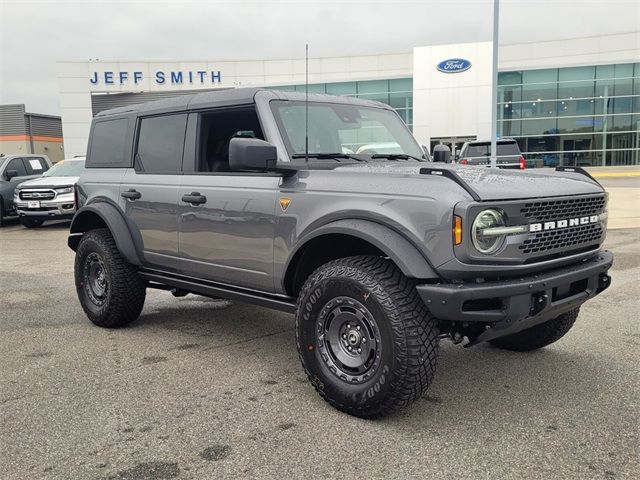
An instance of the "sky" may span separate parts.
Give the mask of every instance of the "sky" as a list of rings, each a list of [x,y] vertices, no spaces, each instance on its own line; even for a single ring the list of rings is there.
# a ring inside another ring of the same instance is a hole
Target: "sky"
[[[60,114],[54,63],[59,60],[235,60],[300,58],[304,56],[304,46],[308,41],[311,57],[410,52],[414,46],[491,40],[493,2],[489,0],[358,1],[354,0],[294,1],[90,1],[16,1],[0,0],[0,104],[24,102],[31,113]],[[613,33],[637,31],[640,27],[640,0],[500,0],[500,44],[550,40]]]

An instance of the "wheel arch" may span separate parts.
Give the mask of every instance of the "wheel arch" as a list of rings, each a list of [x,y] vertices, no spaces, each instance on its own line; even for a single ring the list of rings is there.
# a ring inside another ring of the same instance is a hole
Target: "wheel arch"
[[[142,263],[135,244],[133,236],[127,225],[126,221],[117,207],[105,201],[98,201],[81,207],[76,213],[73,218],[68,239],[68,245],[72,250],[76,251],[79,243],[83,234],[88,231],[99,228],[107,228],[111,233],[117,246],[118,250],[129,263],[136,265],[141,265]]]
[[[390,257],[406,277],[420,279],[435,279],[439,277],[428,261],[411,242],[399,233],[385,226],[372,221],[357,219],[343,219],[326,224],[316,229],[301,240],[291,253],[284,269],[283,286],[288,295],[296,297],[306,278],[319,266],[329,261],[348,256],[367,254]]]

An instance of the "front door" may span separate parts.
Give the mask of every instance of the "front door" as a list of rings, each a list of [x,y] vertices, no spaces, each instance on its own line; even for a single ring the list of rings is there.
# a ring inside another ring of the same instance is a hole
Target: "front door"
[[[272,275],[273,265],[274,229],[277,186],[282,177],[266,174],[239,173],[185,174],[178,194],[179,236],[180,253],[186,272],[211,280],[271,292],[274,288]]]

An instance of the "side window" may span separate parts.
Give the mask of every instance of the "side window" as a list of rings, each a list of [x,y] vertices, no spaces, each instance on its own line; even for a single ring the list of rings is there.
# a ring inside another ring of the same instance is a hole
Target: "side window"
[[[218,110],[201,114],[199,125],[198,145],[196,151],[196,172],[229,172],[229,141],[235,137],[244,137],[264,139],[264,137],[255,108]]]
[[[45,172],[48,168],[43,158],[36,157],[38,158],[26,158],[24,159],[27,172],[28,175],[39,175]]]
[[[5,178],[8,170],[13,170],[17,172],[17,177],[27,176],[27,172],[24,165],[22,158],[15,158],[10,160],[7,165],[5,169]]]
[[[136,171],[148,173],[177,173],[182,171],[182,160],[187,119],[187,114],[177,114],[143,118],[140,122],[136,154],[134,164]]]
[[[128,118],[116,119],[96,122],[93,127],[86,166],[89,167],[103,168],[130,167],[130,158],[126,158],[126,153]]]

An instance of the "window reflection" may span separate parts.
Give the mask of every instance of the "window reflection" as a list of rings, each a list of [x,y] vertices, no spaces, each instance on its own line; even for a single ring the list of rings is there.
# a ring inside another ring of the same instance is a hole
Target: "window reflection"
[[[513,136],[518,141],[529,164],[560,165],[623,165],[640,163],[640,63],[632,63],[512,72],[500,72],[498,76],[498,132],[503,136]]]

